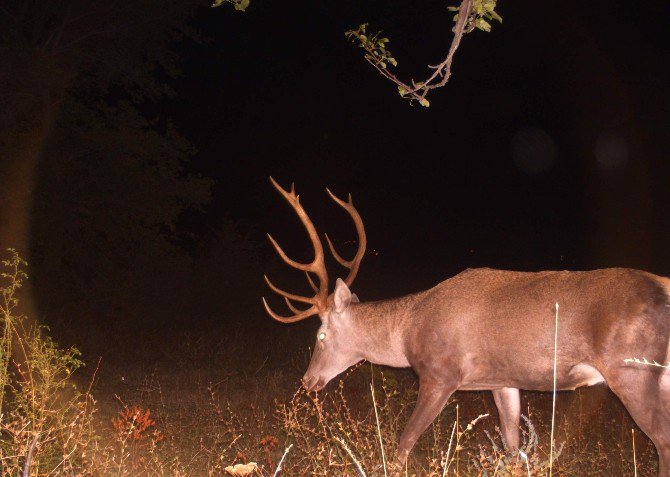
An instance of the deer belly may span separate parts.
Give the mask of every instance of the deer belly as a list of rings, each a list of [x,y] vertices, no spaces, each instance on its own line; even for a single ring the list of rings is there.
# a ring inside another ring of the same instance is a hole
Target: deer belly
[[[535,391],[551,391],[553,387],[553,368],[539,370],[526,369],[524,373],[502,373],[498,375],[482,376],[471,376],[463,382],[459,388],[461,390],[477,391],[499,389],[503,387],[512,387],[520,389]],[[559,370],[557,378],[556,390],[573,390],[579,387],[594,385],[605,381],[601,373],[594,367],[582,362],[567,369]]]

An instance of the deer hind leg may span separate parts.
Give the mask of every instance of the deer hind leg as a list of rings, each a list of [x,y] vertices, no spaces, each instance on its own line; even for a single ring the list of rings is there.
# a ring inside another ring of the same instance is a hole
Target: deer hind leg
[[[617,375],[607,380],[611,390],[619,397],[638,426],[653,442],[657,450],[659,461],[658,477],[670,477],[670,375],[668,370],[659,374],[656,368],[644,367],[629,367],[620,369]]]
[[[446,404],[449,398],[457,388],[456,383],[452,384],[419,379],[419,391],[416,406],[407,424],[400,437],[398,447],[396,459],[396,464],[404,469],[407,458],[409,453],[420,436],[439,414]]]
[[[498,411],[501,430],[507,451],[516,451],[519,447],[519,432],[520,410],[520,396],[519,389],[515,388],[500,388],[492,391],[495,403],[497,407]]]

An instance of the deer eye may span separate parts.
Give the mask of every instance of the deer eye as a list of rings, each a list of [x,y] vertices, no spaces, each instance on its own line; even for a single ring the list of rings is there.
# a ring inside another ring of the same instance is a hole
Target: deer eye
[[[326,333],[322,332],[318,334],[318,338],[320,341],[324,341],[326,338]]]

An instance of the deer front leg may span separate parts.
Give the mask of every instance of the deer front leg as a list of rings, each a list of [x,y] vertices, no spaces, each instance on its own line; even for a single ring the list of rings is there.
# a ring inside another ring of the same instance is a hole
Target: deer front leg
[[[515,388],[500,388],[492,391],[495,403],[498,409],[501,431],[508,451],[516,451],[519,447],[519,431],[520,409],[520,396],[519,389]]]
[[[419,379],[419,390],[417,402],[414,410],[399,440],[398,449],[396,459],[396,464],[403,468],[409,453],[420,436],[424,431],[433,421],[445,406],[449,398],[456,389],[456,383],[451,383],[437,382]]]

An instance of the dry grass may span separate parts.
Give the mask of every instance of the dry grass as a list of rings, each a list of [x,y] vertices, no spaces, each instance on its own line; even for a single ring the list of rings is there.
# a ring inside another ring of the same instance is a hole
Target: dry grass
[[[360,367],[323,394],[307,394],[302,391],[268,404],[272,396],[286,394],[286,386],[269,388],[264,384],[273,381],[271,376],[262,376],[257,383],[231,377],[230,381],[213,385],[197,380],[186,369],[176,375],[167,371],[153,374],[137,385],[116,389],[125,392],[124,403],[116,399],[90,410],[84,442],[89,458],[84,461],[81,454],[71,454],[61,472],[53,472],[43,465],[31,468],[29,475],[166,475],[193,476],[239,475],[224,470],[255,463],[253,475],[272,476],[283,456],[283,475],[360,476],[382,476],[383,470],[379,434],[389,457],[394,455],[396,439],[414,405],[416,386],[377,378],[376,394],[380,424],[377,428],[371,396],[359,382],[370,378],[368,367]],[[452,402],[421,439],[410,458],[407,475],[438,477],[448,475],[546,476],[549,450],[549,414],[547,399],[534,395],[529,398],[538,409],[523,426],[525,460],[518,454],[505,453],[494,413],[473,423],[483,401],[471,392],[457,397],[462,402],[459,420],[456,424],[456,405]],[[579,420],[558,418],[556,435],[563,446],[554,463],[554,474],[566,476],[633,475],[630,423],[623,413],[617,427],[602,409],[597,418],[587,424],[587,433],[575,432]],[[4,433],[5,455],[15,455],[13,476],[26,460],[32,434],[18,435],[12,440]],[[637,435],[638,476],[655,476],[655,458],[652,446]],[[557,415],[567,412],[577,404],[563,402],[559,399]],[[33,458],[45,462],[44,448],[37,448]],[[74,415],[67,427],[83,421]],[[625,428],[620,440],[614,430]],[[546,423],[536,430],[532,421]],[[238,398],[242,390],[249,399]],[[26,422],[11,424],[17,429]],[[284,450],[292,445],[291,451],[284,456]],[[55,428],[48,435],[58,434]]]
[[[293,446],[284,461],[283,475],[384,476],[379,438],[380,434],[387,456],[394,456],[397,437],[412,410],[416,396],[416,386],[410,376],[389,370],[374,369],[375,393],[380,424],[378,429],[370,389],[370,367],[360,366],[319,395],[290,391],[294,386],[287,382],[284,373],[275,378],[272,373],[247,379],[231,376],[215,385],[207,385],[207,374],[198,376],[191,369],[158,371],[127,393],[128,399],[150,406],[156,429],[163,437],[154,450],[155,470],[165,476],[177,469],[184,475],[227,475],[224,470],[232,465],[256,463],[255,475],[273,476],[286,448]],[[527,406],[522,430],[524,455],[506,453],[497,426],[497,418],[490,398],[477,393],[458,394],[434,424],[427,430],[410,457],[407,475],[439,477],[446,475],[475,476],[548,476],[551,397],[540,393],[524,394]],[[558,444],[555,452],[554,475],[569,476],[634,475],[630,420],[617,402],[608,398],[595,410],[584,409],[593,399],[593,392],[559,393],[557,403],[556,436]],[[655,476],[655,454],[650,442],[636,434],[638,476]],[[491,416],[478,418],[482,411],[490,412]],[[460,409],[456,424],[456,401]],[[105,429],[105,418],[99,428]]]

